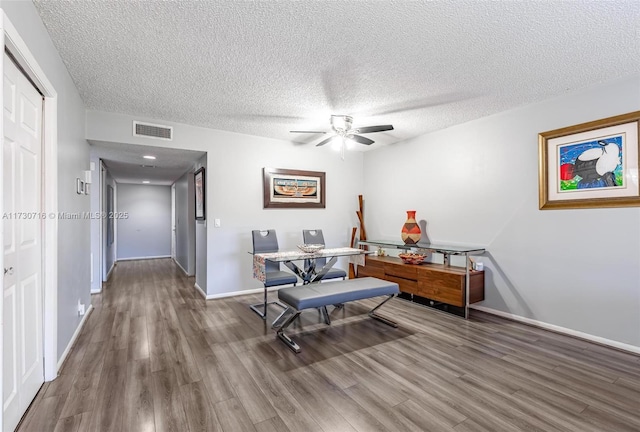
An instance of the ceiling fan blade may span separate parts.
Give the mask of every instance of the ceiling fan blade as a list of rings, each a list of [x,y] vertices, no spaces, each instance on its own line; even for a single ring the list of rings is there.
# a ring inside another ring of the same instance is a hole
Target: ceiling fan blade
[[[317,144],[316,145],[317,147],[322,146],[330,142],[336,135],[334,135],[324,140]]]
[[[355,128],[354,131],[361,134],[365,133],[369,133],[387,131],[392,130],[394,129],[392,125],[377,125],[379,126],[374,126]]]
[[[321,134],[325,134],[328,132],[322,131],[315,131],[297,130],[291,130],[290,133],[304,133]]]
[[[346,137],[352,140],[361,144],[370,145],[374,143],[374,141],[368,138],[358,135],[349,135]]]

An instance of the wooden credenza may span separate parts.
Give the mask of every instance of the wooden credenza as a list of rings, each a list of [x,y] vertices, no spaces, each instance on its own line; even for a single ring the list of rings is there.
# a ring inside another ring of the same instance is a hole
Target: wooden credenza
[[[466,271],[464,267],[446,266],[441,264],[423,263],[418,265],[406,264],[399,258],[386,256],[380,257],[371,255],[366,257],[365,266],[359,267],[357,277],[365,277],[370,276],[398,283],[401,292],[422,297],[433,301],[464,308],[467,304],[465,298]],[[484,271],[469,271],[469,304],[475,303],[484,300]]]

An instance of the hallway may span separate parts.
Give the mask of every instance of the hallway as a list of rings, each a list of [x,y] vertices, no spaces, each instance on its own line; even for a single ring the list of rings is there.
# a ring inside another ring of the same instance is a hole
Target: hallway
[[[640,430],[640,357],[476,312],[470,322],[395,299],[380,310],[400,322],[396,330],[369,319],[365,313],[375,302],[369,301],[349,304],[342,310],[331,312],[335,322],[327,328],[315,312],[303,313],[302,327],[310,332],[295,336],[304,351],[296,356],[275,338],[274,332],[247,307],[260,299],[261,294],[205,302],[175,264],[169,259],[119,262],[102,294],[92,296],[94,309],[57,379],[44,385],[20,426],[19,432],[196,431],[280,432],[317,431],[513,431],[522,430],[565,431]]]

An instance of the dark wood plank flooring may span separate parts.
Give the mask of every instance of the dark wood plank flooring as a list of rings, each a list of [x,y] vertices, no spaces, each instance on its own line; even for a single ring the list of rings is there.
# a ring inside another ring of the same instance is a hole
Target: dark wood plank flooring
[[[274,331],[247,307],[260,301],[260,294],[205,302],[193,287],[193,279],[186,278],[170,259],[120,262],[101,295],[92,296],[94,309],[56,380],[45,384],[20,425],[19,431],[55,432],[116,431],[237,431],[241,432],[304,431],[453,431],[457,432],[496,431],[640,431],[640,357],[477,312],[467,321],[397,299],[388,303],[379,312],[400,322],[396,330],[368,318],[366,312],[375,301],[354,302],[332,312],[333,324],[327,328],[315,311],[304,312],[302,322],[290,331],[303,350],[298,356],[275,338]],[[272,320],[279,311],[275,308],[268,312]]]

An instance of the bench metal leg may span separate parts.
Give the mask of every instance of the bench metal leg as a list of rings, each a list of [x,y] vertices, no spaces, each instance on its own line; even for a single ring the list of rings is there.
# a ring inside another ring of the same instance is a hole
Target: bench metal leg
[[[253,304],[255,305],[250,305],[250,309],[256,313],[264,320],[266,320],[267,306],[271,304],[274,304],[284,309],[288,307],[283,304],[277,301],[269,302],[267,300],[267,289],[265,286],[264,291],[264,299],[263,303]]]
[[[283,331],[296,320],[300,316],[301,312],[291,308],[288,309],[295,311],[283,324],[277,331],[277,335],[279,339],[283,341],[287,346],[297,354],[301,351],[300,347],[288,336]]]
[[[398,327],[397,323],[379,315],[375,313],[375,311],[388,301],[397,295],[395,294],[391,294],[393,295],[390,295],[379,304],[371,310],[368,314],[370,317],[379,321],[395,328],[397,328]]]
[[[293,312],[286,319],[278,329],[276,333],[278,338],[286,344],[290,349],[296,353],[301,352],[301,348],[287,335],[284,332],[288,326],[289,326],[300,317],[301,312],[292,307],[287,307],[287,309],[281,313],[274,323],[273,327],[276,328],[276,324],[287,312]],[[398,327],[397,323],[375,313],[375,311],[391,299],[397,295],[393,294],[388,296],[379,304],[371,310],[368,314],[370,317],[395,328]],[[331,323],[326,307],[320,307],[319,310],[323,316],[327,324]]]
[[[316,308],[318,312],[319,312],[321,316],[323,321],[328,325],[331,325],[331,321],[327,308],[327,306],[324,306]]]
[[[281,325],[280,322],[287,313],[291,312],[292,309],[290,307],[286,307],[278,316],[272,323],[272,328],[275,329],[281,327],[282,323]]]
[[[331,325],[331,322],[329,314],[326,306],[320,308],[322,314],[324,318],[324,320],[327,325]]]

